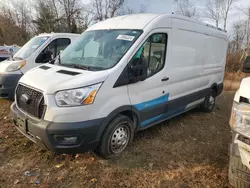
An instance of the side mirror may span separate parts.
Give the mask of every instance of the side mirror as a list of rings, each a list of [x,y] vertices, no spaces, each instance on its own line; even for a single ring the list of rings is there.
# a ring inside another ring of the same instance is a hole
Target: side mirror
[[[246,73],[250,73],[250,56],[247,56],[247,57],[243,65],[243,67],[242,72]]]
[[[41,53],[37,58],[37,62],[42,63],[46,63],[52,60],[51,54],[53,54],[49,51],[43,51],[45,52],[41,52]]]
[[[135,83],[139,81],[144,81],[147,77],[147,68],[146,64],[142,63],[138,64],[140,63],[136,63],[136,65],[131,65],[129,68],[130,75],[130,79],[131,83]]]

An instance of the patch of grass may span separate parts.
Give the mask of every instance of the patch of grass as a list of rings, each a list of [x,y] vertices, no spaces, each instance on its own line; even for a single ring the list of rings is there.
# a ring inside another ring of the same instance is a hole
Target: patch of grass
[[[234,73],[230,73],[226,72],[225,74],[224,81],[224,90],[230,91],[237,90],[240,86],[240,84],[242,80],[243,79],[250,76],[250,74],[248,73],[238,72]]]

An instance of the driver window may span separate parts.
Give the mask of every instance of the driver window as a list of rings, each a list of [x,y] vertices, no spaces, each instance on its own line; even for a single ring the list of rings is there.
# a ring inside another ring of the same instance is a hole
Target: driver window
[[[166,49],[167,39],[167,35],[165,34],[155,34],[151,36],[150,41],[151,39],[150,46],[150,55],[147,57],[149,58],[148,65],[148,75],[149,77],[155,74],[161,70],[163,69],[165,61]]]
[[[56,42],[55,40],[51,42],[37,57],[35,61],[37,63],[46,63],[52,60],[56,53]]]
[[[46,47],[44,51],[47,52],[45,51],[49,51],[52,57],[52,60],[54,56],[55,58],[56,54],[56,41],[51,42],[47,47]]]
[[[147,77],[150,77],[162,70],[164,66],[165,62],[166,51],[167,43],[167,34],[159,33],[150,36],[148,39],[142,46],[138,51],[133,58],[131,63],[135,66],[136,65],[141,64],[146,65],[147,69]]]
[[[70,43],[70,39],[66,38],[58,38],[53,41],[40,53],[36,60],[36,63],[46,63],[52,60],[58,55],[59,55],[60,51],[65,49]]]

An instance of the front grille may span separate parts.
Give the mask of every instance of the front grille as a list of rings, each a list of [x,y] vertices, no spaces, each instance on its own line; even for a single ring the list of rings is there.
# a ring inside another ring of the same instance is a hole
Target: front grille
[[[33,89],[27,87],[19,84],[16,91],[16,96],[17,106],[23,111],[29,114],[30,115],[40,119],[42,118],[45,111],[44,97],[42,93]],[[23,100],[22,101],[22,96],[24,96],[25,95],[28,99],[27,101]]]

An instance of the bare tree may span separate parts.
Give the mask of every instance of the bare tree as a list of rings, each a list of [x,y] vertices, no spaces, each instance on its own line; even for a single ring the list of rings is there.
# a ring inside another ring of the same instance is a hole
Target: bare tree
[[[53,11],[55,15],[57,21],[58,20],[59,21],[60,20],[60,16],[59,12],[60,12],[59,4],[58,0],[48,0],[48,4],[50,4],[51,8],[50,6],[51,11]],[[56,28],[59,28],[60,27],[60,23],[58,22],[56,22]]]
[[[214,21],[216,26],[219,27],[219,24],[222,19],[223,22],[223,27],[225,31],[227,27],[228,16],[233,4],[236,0],[207,0],[206,8],[205,12],[205,16],[211,20]]]
[[[240,10],[247,16],[247,20],[245,21],[246,23],[246,37],[244,49],[241,56],[241,61],[243,58],[244,60],[246,56],[249,55],[250,51],[250,7],[249,7],[245,9],[243,8],[237,8]]]
[[[194,4],[193,4],[188,0],[175,0],[175,2],[177,6],[176,13],[181,15],[193,18],[199,18],[199,16],[196,8]]]
[[[15,23],[15,19],[14,21],[11,17],[4,15],[1,11],[0,16],[0,45],[5,45],[3,44],[10,45],[14,44],[23,45],[26,41],[27,40],[23,38],[22,31]]]
[[[228,16],[233,4],[235,1],[236,0],[222,0],[221,10],[221,14],[224,24],[224,30],[226,30],[227,26]]]
[[[249,52],[250,50],[250,8],[249,6],[247,13],[248,11],[247,17],[248,15],[247,24],[247,33],[246,48],[247,52]]]
[[[37,16],[35,20],[32,22],[36,24],[36,28],[38,33],[45,32],[49,33],[50,32],[56,32],[60,30],[59,26],[58,28],[58,22],[61,20],[57,18],[58,16],[54,10],[52,9],[53,5],[51,1],[47,0],[38,0],[38,4],[37,2],[35,9],[36,7]]]
[[[106,19],[114,17],[117,13],[120,8],[121,10],[122,5],[124,4],[124,0],[93,0],[92,5],[93,9],[94,19],[96,21],[102,21]]]
[[[147,7],[143,4],[140,5],[140,9],[139,13],[145,13],[147,11]]]
[[[78,17],[80,15],[81,9],[81,1],[79,0],[58,0],[62,7],[62,8],[65,18],[67,24],[67,28],[68,32],[77,32],[76,17]]]
[[[145,13],[147,10],[146,6],[143,4],[141,4],[140,9],[141,10],[137,11],[133,9],[130,7],[123,7],[117,12],[117,16],[126,15],[140,13]]]
[[[246,40],[247,32],[247,22],[245,21],[238,21],[240,22],[236,22],[233,26],[233,40],[235,44],[235,51],[239,52],[242,49],[245,38]]]
[[[219,23],[221,18],[221,8],[222,0],[208,0],[207,4],[206,5],[205,16],[211,20],[215,22],[216,27],[219,27]]]
[[[15,30],[18,30],[18,33],[15,33],[19,38],[25,41],[25,40],[29,39],[31,33],[32,23],[31,11],[28,5],[28,0],[22,0],[24,1],[17,0],[13,0],[15,1],[7,1],[2,3],[0,9],[0,13],[1,19],[0,21],[4,27],[1,27],[2,33],[3,33],[4,28],[8,30],[7,28],[15,28]],[[9,33],[5,32],[4,31],[5,35],[9,35]]]

